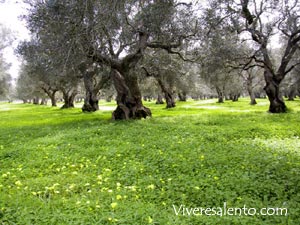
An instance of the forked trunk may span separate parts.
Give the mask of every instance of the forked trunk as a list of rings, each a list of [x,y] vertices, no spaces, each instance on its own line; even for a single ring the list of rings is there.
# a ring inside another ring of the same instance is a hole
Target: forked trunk
[[[42,87],[42,90],[47,94],[50,99],[52,107],[56,107],[57,106],[56,102],[56,98],[55,95],[58,90],[57,89],[53,89],[49,86],[44,86],[46,87]]]
[[[112,115],[112,119],[117,120],[138,119],[145,118],[149,116],[151,117],[151,112],[149,108],[143,106],[142,102],[142,98],[138,84],[137,77],[133,74],[126,74],[125,72],[122,74],[117,71],[113,69],[111,73],[115,88],[117,92],[117,97],[116,99],[117,103],[117,107]]]
[[[266,83],[266,87],[265,85],[264,89],[265,90],[269,100],[270,101],[269,112],[274,113],[283,113],[287,111],[287,108],[281,95],[280,94],[280,84],[281,80],[277,80],[273,74],[267,70],[265,70],[264,75]]]
[[[240,96],[236,94],[232,94],[234,95],[230,95],[232,96],[230,97],[233,102],[234,102],[238,101],[239,97]]]
[[[70,91],[63,91],[63,93],[64,105],[60,108],[64,109],[69,108],[74,108],[74,104],[75,96],[77,95],[77,91],[76,90],[72,90]]]
[[[98,110],[99,110],[99,104],[98,106],[99,101],[97,95],[92,92],[90,92],[86,91],[86,95],[84,101],[84,105],[82,107],[82,111],[85,112],[94,112]]]
[[[165,97],[167,105],[166,108],[174,108],[176,105],[176,103],[172,93],[168,92],[165,92]]]

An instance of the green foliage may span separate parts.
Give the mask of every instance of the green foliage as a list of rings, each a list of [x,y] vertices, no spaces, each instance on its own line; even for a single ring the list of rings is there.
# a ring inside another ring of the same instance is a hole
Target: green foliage
[[[100,109],[109,109],[90,114],[83,114],[79,108],[63,110],[41,106],[14,104],[0,104],[0,193],[0,224],[7,224],[173,224],[298,224],[300,219],[299,187],[300,159],[299,100],[287,103],[294,110],[285,114],[275,115],[265,112],[268,104],[267,100],[260,100],[257,106],[250,107],[248,98],[236,103],[226,102],[221,105],[215,104],[216,100],[179,102],[176,108],[167,110],[152,103],[144,103],[152,109],[154,117],[147,120],[114,122],[110,120],[113,103],[101,103]],[[189,207],[222,207],[224,202],[231,207],[282,207],[288,208],[288,216],[176,216],[171,205],[183,204]]]

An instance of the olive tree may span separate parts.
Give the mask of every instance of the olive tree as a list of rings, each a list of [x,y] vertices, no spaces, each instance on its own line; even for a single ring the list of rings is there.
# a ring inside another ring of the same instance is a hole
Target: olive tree
[[[181,47],[195,32],[196,23],[192,14],[192,9],[190,5],[172,0],[158,1],[126,0],[116,0],[110,1],[102,0],[98,1],[90,0],[82,0],[76,1],[64,0],[62,1],[31,1],[33,6],[28,20],[31,24],[33,29],[39,36],[45,42],[52,40],[53,43],[48,46],[65,45],[56,48],[57,51],[63,50],[62,54],[66,60],[70,61],[75,53],[78,56],[83,57],[82,60],[72,60],[76,64],[90,59],[101,67],[104,65],[110,68],[109,74],[114,84],[117,94],[117,108],[113,113],[113,119],[119,119],[140,118],[150,116],[152,111],[143,105],[138,80],[139,76],[135,71],[137,65],[144,55],[145,50],[149,48],[156,49],[163,49],[170,54],[174,54],[181,55]]]
[[[298,0],[278,1],[268,1],[264,0],[260,1],[254,0],[241,0],[239,7],[244,20],[243,31],[248,32],[250,35],[252,40],[257,46],[257,51],[253,54],[252,58],[264,68],[264,77],[266,84],[264,88],[270,101],[269,112],[274,113],[279,113],[286,112],[287,108],[281,95],[280,90],[280,85],[288,73],[292,71],[299,62],[293,63],[292,59],[299,48],[300,38],[300,16],[299,12],[300,8],[300,4]],[[280,60],[278,64],[276,64],[272,61],[272,57],[270,49],[271,42],[271,38],[276,33],[280,33],[285,41],[281,41],[284,45]]]

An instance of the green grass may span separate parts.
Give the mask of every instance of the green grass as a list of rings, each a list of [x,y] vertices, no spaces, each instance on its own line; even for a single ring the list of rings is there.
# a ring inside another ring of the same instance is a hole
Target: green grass
[[[79,108],[64,110],[49,107],[18,104],[0,104],[0,224],[40,225],[53,224],[117,224],[128,225],[159,224],[163,225],[208,224],[271,224],[300,224],[300,126],[300,101],[288,102],[289,113],[277,115],[267,113],[268,104],[267,100],[259,100],[259,104],[255,106],[248,105],[248,98],[235,103],[216,104],[214,100],[178,103],[176,108],[168,110],[161,105],[146,103],[152,110],[153,118],[136,121],[123,121],[115,122],[110,120],[113,104],[101,102],[102,109],[110,109],[84,115]],[[173,205],[178,207],[182,204],[188,207],[222,207],[225,201],[228,207],[246,207],[259,209],[265,207],[283,207],[288,209],[288,216],[178,216],[174,213]]]

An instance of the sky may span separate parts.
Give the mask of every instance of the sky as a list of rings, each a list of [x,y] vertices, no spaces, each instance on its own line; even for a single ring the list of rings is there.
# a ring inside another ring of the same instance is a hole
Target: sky
[[[24,21],[21,21],[20,16],[25,14],[26,12],[26,5],[22,2],[24,1],[16,0],[5,0],[4,3],[0,3],[0,23],[6,26],[7,27],[14,33],[15,39],[12,46],[7,48],[4,52],[4,56],[6,60],[6,62],[11,63],[11,67],[9,71],[9,72],[14,79],[18,76],[19,67],[21,63],[21,59],[14,55],[14,50],[17,46],[20,41],[23,40],[29,39],[29,32],[26,28],[25,23]]]

